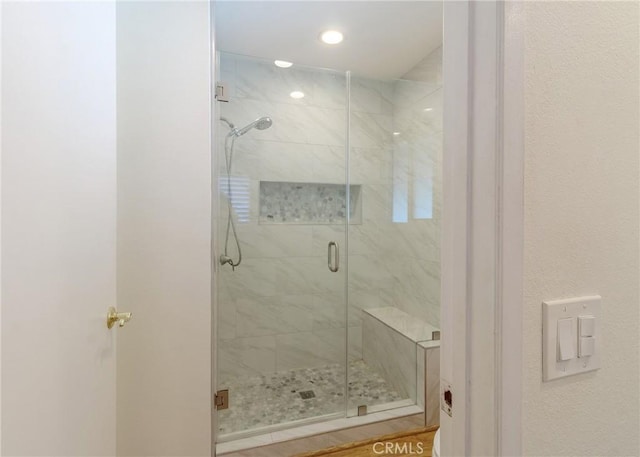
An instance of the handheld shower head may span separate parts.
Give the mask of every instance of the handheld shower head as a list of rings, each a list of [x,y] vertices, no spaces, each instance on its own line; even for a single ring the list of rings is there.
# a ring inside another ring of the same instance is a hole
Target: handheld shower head
[[[233,129],[230,133],[230,135],[234,135],[237,137],[241,136],[245,134],[252,129],[255,128],[259,130],[264,130],[268,128],[272,125],[272,119],[269,117],[262,117],[257,119],[251,123],[244,127],[240,129]]]

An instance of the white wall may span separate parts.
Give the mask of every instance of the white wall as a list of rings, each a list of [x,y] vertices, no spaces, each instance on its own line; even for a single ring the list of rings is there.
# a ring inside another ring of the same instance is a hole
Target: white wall
[[[120,332],[118,341],[117,440],[118,455],[181,456],[211,456],[211,303],[210,294],[211,178],[209,137],[210,107],[209,84],[209,11],[207,2],[117,2],[118,218],[118,303],[121,310],[133,312],[133,320]]]
[[[639,199],[638,173],[639,157],[639,66],[638,3],[606,2],[526,3],[525,235],[523,410],[524,454],[540,456],[596,455],[601,456],[639,455],[639,431],[639,283]],[[549,299],[596,294],[603,296],[602,344],[603,368],[596,372],[545,383],[541,383],[541,301]]]
[[[115,5],[109,2],[83,3],[2,2],[2,269],[2,455],[113,455],[115,451],[115,363],[114,334],[105,326],[106,309],[115,303],[116,204],[115,121]]]

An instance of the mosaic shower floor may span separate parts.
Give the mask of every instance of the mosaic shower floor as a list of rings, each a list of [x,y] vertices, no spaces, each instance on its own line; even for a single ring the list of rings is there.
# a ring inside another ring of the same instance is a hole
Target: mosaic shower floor
[[[229,389],[229,409],[218,411],[219,429],[221,435],[335,413],[344,412],[344,366],[336,364],[317,368],[302,369],[259,376],[235,378],[230,379],[219,387]],[[402,396],[391,388],[381,376],[361,360],[350,363],[349,380],[349,408],[355,408],[359,405],[371,406],[402,400]]]

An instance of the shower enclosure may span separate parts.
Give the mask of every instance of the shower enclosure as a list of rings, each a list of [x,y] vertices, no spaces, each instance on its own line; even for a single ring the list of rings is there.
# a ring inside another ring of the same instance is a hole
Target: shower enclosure
[[[225,91],[216,104],[217,143],[215,161],[218,214],[215,259],[217,263],[217,387],[228,391],[228,408],[218,410],[218,441],[226,441],[314,422],[411,407],[417,412],[424,408],[424,356],[419,345],[436,337],[439,324],[439,232],[441,189],[441,112],[440,49],[436,49],[419,62],[406,79],[386,81],[364,78],[350,73],[298,66],[279,68],[271,61],[218,52],[217,80]]]

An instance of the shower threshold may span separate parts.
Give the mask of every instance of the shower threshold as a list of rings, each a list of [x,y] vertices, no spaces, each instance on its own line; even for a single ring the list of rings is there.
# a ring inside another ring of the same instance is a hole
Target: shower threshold
[[[415,404],[414,400],[406,399],[389,403],[376,405],[369,408],[368,414],[363,416],[357,416],[357,408],[348,410],[346,418],[343,413],[336,413],[264,427],[246,432],[238,432],[220,436],[216,445],[216,455],[222,455],[233,452],[297,439],[383,421],[423,413],[423,409]]]

